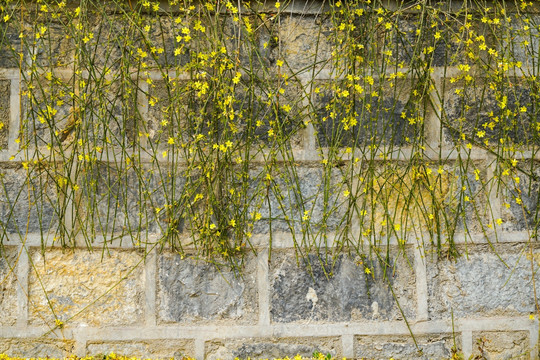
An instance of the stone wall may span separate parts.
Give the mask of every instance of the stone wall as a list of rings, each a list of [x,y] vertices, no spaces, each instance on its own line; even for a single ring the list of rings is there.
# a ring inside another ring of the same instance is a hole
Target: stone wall
[[[349,358],[450,358],[454,347],[467,357],[481,353],[491,359],[538,359],[539,330],[536,296],[540,251],[534,235],[538,185],[533,178],[522,180],[519,186],[526,211],[515,204],[506,205],[495,186],[479,185],[471,190],[477,198],[489,199],[490,218],[503,220],[502,228],[496,232],[472,224],[473,219],[482,224],[486,212],[466,208],[466,222],[472,221],[467,234],[457,231],[452,238],[460,257],[440,252],[435,243],[416,235],[402,241],[390,236],[377,246],[379,253],[393,254],[386,263],[345,249],[333,250],[331,266],[321,264],[315,250],[307,255],[310,265],[298,260],[297,241],[284,221],[272,223],[272,249],[269,255],[270,226],[263,221],[253,229],[254,253],[247,254],[240,273],[197,259],[197,249],[187,246],[183,256],[168,246],[156,246],[161,235],[154,220],[138,199],[136,175],[120,179],[108,171],[86,174],[97,179],[96,188],[83,189],[83,201],[58,192],[54,185],[27,173],[28,151],[20,151],[22,120],[29,105],[21,95],[28,83],[23,81],[18,67],[4,54],[0,54],[0,120],[5,124],[0,130],[0,169],[3,187],[0,191],[1,240],[0,258],[0,353],[29,357],[56,357],[114,352],[141,357],[180,357],[187,355],[201,359],[264,358],[300,355],[309,356],[316,351]],[[474,136],[478,112],[485,112],[501,99],[485,98],[480,110],[474,108],[478,101],[472,93],[465,111],[449,79],[459,73],[458,65],[441,55],[435,58],[430,76],[446,99],[443,108],[435,97],[425,112],[424,135],[433,159],[444,158],[444,170],[450,172],[462,153],[455,151],[455,129]],[[292,70],[304,69],[310,62],[310,53],[316,46],[320,57],[332,56],[330,43],[315,44],[313,34],[320,29],[318,12],[295,1],[280,23],[281,50]],[[291,151],[297,164],[301,192],[309,199],[323,176],[318,145],[325,146],[340,123],[331,121],[308,125],[291,140]],[[380,98],[383,109],[393,107],[393,113],[382,111],[372,136],[400,149],[390,161],[406,163],[413,155],[404,138],[415,134],[401,116],[408,99],[393,98],[391,90]],[[150,70],[149,75],[157,84],[136,100],[139,112],[152,126],[161,121],[159,112],[149,106],[148,99],[166,97],[161,72]],[[474,145],[469,155],[482,176],[496,174],[498,170],[492,153]],[[114,238],[96,235],[88,245],[85,231],[103,233],[121,231],[133,224],[144,224],[145,238],[137,244],[128,236]],[[320,204],[314,199],[312,217],[326,223],[332,234],[342,227],[337,216],[324,219]],[[360,129],[340,140],[343,147],[367,143],[370,139]],[[334,80],[331,70],[300,74],[300,79],[313,79],[322,84]],[[325,117],[325,104],[337,95],[324,91],[311,97]],[[521,72],[534,71],[534,54],[515,50],[524,63]],[[71,56],[58,28],[55,53],[61,58]],[[32,145],[43,147],[51,139],[47,131],[38,128],[30,137],[40,138]],[[74,242],[65,248],[56,244],[59,229],[71,235]],[[404,46],[395,57],[411,62],[411,50]],[[519,161],[539,158],[536,152],[524,152],[517,155]],[[511,127],[510,136],[527,139],[528,132]],[[100,195],[113,193],[116,203],[102,203]],[[453,57],[461,56],[459,44],[449,44]],[[70,77],[70,67],[58,67],[59,76]],[[426,219],[416,219],[418,232],[423,233]],[[389,125],[398,136],[385,137]],[[143,156],[142,164],[151,168],[154,164]],[[84,201],[91,201],[96,205],[93,213]],[[149,177],[149,189],[160,182]],[[524,89],[519,99],[533,96]],[[263,218],[269,217],[267,208],[261,208]],[[147,142],[158,141],[157,131]],[[413,22],[400,25],[414,30]],[[538,52],[537,42],[528,48]],[[156,203],[164,195],[156,191]],[[115,59],[99,57],[97,62]],[[450,176],[446,186],[452,189]]]

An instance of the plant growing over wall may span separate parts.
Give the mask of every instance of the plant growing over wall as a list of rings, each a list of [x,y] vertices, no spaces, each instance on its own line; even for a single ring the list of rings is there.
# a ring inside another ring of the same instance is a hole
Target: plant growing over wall
[[[262,247],[272,248],[276,234],[288,234],[302,261],[314,252],[325,265],[345,251],[391,264],[389,245],[397,245],[405,255],[408,245],[420,246],[422,252],[460,256],[456,241],[476,241],[479,235],[489,243],[497,242],[502,231],[523,231],[536,241],[538,226],[538,33],[537,5],[524,1],[395,1],[365,0],[306,2],[304,9],[290,1],[89,1],[41,0],[32,2],[10,0],[1,2],[1,66],[19,79],[19,105],[0,117],[0,144],[10,167],[0,176],[1,201],[0,242],[37,232],[44,246],[86,244],[89,248],[127,241],[146,250],[168,247],[182,254],[241,269],[245,255]],[[299,27],[311,29],[309,38],[298,32]],[[21,128],[13,128],[10,116],[20,120]],[[7,87],[0,79],[0,92]]]

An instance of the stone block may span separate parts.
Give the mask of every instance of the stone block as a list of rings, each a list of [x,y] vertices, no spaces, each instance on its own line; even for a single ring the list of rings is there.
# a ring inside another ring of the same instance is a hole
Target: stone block
[[[469,82],[457,81],[453,83],[447,79],[442,81],[446,90],[442,95],[443,107],[443,115],[441,120],[445,131],[445,142],[450,143],[486,143],[491,146],[496,147],[501,146],[501,140],[507,146],[514,144],[519,147],[540,143],[540,128],[537,128],[537,122],[534,114],[538,95],[531,86],[512,78],[501,84],[483,79],[478,79]]]
[[[125,251],[91,252],[85,249],[75,250],[47,249],[44,256],[40,251],[34,251],[31,255],[32,265],[29,278],[29,320],[32,325],[42,325],[55,326],[55,318],[64,322],[66,326],[74,325],[103,326],[138,325],[144,320],[144,278],[143,273],[144,263],[141,259],[141,254],[135,251]]]
[[[73,103],[70,94],[73,90],[69,79],[64,79],[54,72],[49,72],[46,76],[42,76],[22,84],[23,90],[26,96],[22,97],[21,116],[21,144],[30,148],[59,146],[69,138],[72,142],[77,129],[74,123],[71,106]]]
[[[3,190],[0,194],[0,232],[25,234],[26,233],[46,233],[50,231],[62,231],[59,227],[60,220],[58,199],[59,195],[49,174],[55,172],[49,168],[32,167],[27,170],[19,164],[5,164],[0,170],[0,184]]]
[[[72,24],[65,17],[62,22],[57,22],[49,17],[42,19],[43,14],[39,14],[31,25],[34,29],[28,33],[32,39],[36,39],[32,46],[33,61],[37,66],[49,69],[53,67],[67,67],[72,65],[74,61],[75,49],[75,44],[70,33]],[[39,39],[37,35],[39,32]]]
[[[77,200],[76,209],[77,213],[76,226],[83,231],[91,238],[94,233],[108,234],[163,233],[169,227],[175,227],[177,233],[184,231],[183,204],[186,196],[183,192],[184,181],[183,170],[170,168],[164,165],[159,168],[146,166],[121,168],[109,163],[95,163],[91,162],[84,164],[77,182],[82,191]]]
[[[21,39],[19,36],[23,27],[20,22],[16,20],[7,23],[3,22],[0,27],[0,68],[19,68],[20,64],[20,55],[21,51],[24,55],[28,56],[28,49],[23,49],[21,43]]]
[[[269,64],[275,66],[278,59],[284,61],[283,71],[298,74],[310,74],[314,71],[319,71],[323,68],[331,68],[332,64],[332,38],[331,21],[321,16],[314,16],[307,15],[303,16],[282,16],[278,27],[277,23],[268,33],[261,37],[262,42],[267,44],[264,51],[268,54]],[[281,47],[281,59],[278,58],[279,54],[272,49],[277,49],[278,45],[277,36]]]
[[[321,83],[319,93],[315,94],[314,109],[316,116],[314,123],[318,145],[322,147],[363,147],[369,145],[373,145],[379,148],[384,145],[394,145],[403,146],[415,139],[423,139],[423,110],[413,90],[416,85],[416,80],[396,80],[394,85],[390,87],[388,79],[373,79],[370,75],[353,81],[338,81]]]
[[[260,214],[260,220],[254,219],[253,233],[258,234],[268,233],[271,225],[273,231],[302,233],[308,229],[315,230],[319,229],[324,231],[335,230],[344,224],[346,206],[343,194],[345,188],[341,171],[337,169],[324,170],[318,167],[294,167],[270,174],[272,181],[268,183],[265,171],[260,169],[250,172],[251,182],[249,193],[251,198],[249,214]]]
[[[370,359],[387,359],[391,358],[400,359],[426,359],[448,359],[452,357],[453,352],[452,348],[459,349],[460,345],[460,336],[455,337],[451,334],[434,334],[430,335],[414,334],[418,348],[410,335],[378,336],[356,336],[354,345],[355,353],[355,358]]]
[[[216,324],[221,322],[230,323],[247,323],[252,324],[257,320],[258,306],[255,260],[248,257],[246,265],[240,274],[224,269],[219,269],[213,264],[182,257],[176,254],[163,254],[159,258],[158,292],[157,296],[158,320],[162,323],[184,323],[209,322]]]
[[[535,231],[539,228],[538,211],[538,194],[540,183],[540,170],[539,163],[535,161],[519,161],[516,167],[510,166],[509,168],[508,175],[502,177],[501,182],[501,210],[503,223],[502,229],[508,231]],[[523,169],[523,172],[517,169]]]
[[[337,322],[348,321],[363,321],[400,320],[404,318],[396,304],[397,300],[408,320],[415,318],[415,276],[413,271],[404,259],[389,260],[389,266],[382,266],[379,261],[359,257],[351,258],[345,255],[336,256],[334,260],[328,255],[328,264],[323,266],[317,256],[309,255],[310,265],[300,259],[300,267],[297,266],[295,254],[291,251],[281,252],[274,250],[270,270],[271,318],[273,322],[280,323],[315,321]],[[392,295],[391,286],[396,297]]]
[[[0,248],[0,312],[2,315],[0,318],[0,326],[13,326],[16,322],[18,315],[18,302],[16,290],[18,285],[17,280],[17,264],[18,258],[17,247],[7,247]]]
[[[478,356],[485,360],[504,359],[530,359],[529,336],[529,331],[523,331],[507,332],[501,331],[487,331],[483,332],[473,332],[473,356]]]
[[[506,245],[494,245],[494,250],[488,245],[470,245],[466,248],[462,246],[456,249],[463,255],[455,260],[451,257],[427,258],[428,310],[430,319],[450,319],[453,314],[454,319],[469,317],[508,316],[526,315],[535,312],[534,292],[532,286],[532,276],[531,261],[536,273],[538,266],[538,249],[534,249],[534,259],[530,258],[528,247],[524,244]],[[540,282],[540,278],[536,276],[536,284]]]
[[[194,345],[193,340],[176,339],[178,340],[158,340],[136,341],[88,341],[85,352],[89,355],[96,356],[100,354],[107,355],[113,352],[116,354],[130,357],[160,359],[170,359],[181,360],[189,356],[194,357]]]
[[[11,357],[34,358],[56,358],[61,359],[73,354],[75,342],[71,340],[46,339],[42,338],[37,339],[27,338],[0,338],[0,354],[5,354]]]
[[[0,150],[7,150],[8,146],[8,142],[10,119],[10,111],[11,85],[9,80],[0,80]]]
[[[288,357],[291,358],[297,355],[303,356],[305,358],[311,358],[315,352],[319,352],[325,355],[330,354],[334,358],[340,357],[342,352],[340,338],[324,337],[313,337],[311,338],[251,338],[224,340],[223,339],[207,341],[205,345],[206,349],[206,359],[212,360],[223,359],[232,359],[236,358],[243,359],[279,359]]]

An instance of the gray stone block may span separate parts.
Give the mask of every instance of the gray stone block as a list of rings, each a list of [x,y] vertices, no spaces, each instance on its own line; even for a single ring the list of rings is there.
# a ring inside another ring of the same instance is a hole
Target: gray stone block
[[[365,91],[360,95],[355,94],[355,99],[351,101],[352,95],[346,98],[341,98],[331,89],[333,85],[343,89],[346,85],[337,83],[325,83],[322,88],[327,88],[315,96],[314,104],[316,113],[316,118],[314,125],[317,132],[318,145],[322,147],[340,146],[345,147],[359,147],[373,144],[379,147],[383,145],[406,145],[412,139],[423,138],[422,121],[409,122],[408,118],[418,118],[423,119],[423,112],[418,106],[418,101],[411,92],[414,81],[397,81],[394,90],[386,85],[387,80],[379,80],[375,79],[373,87],[365,80],[359,83]],[[349,93],[355,92],[354,87],[348,88]],[[372,93],[377,92],[377,97]]]
[[[38,233],[52,231],[63,231],[58,227],[62,212],[59,210],[58,194],[46,171],[51,169],[41,169],[34,166],[29,172],[18,164],[15,165],[6,165],[0,169],[0,185],[2,190],[0,194],[0,233]]]
[[[535,231],[539,228],[540,221],[538,217],[539,205],[538,207],[540,179],[540,169],[538,162],[525,161],[521,161],[516,165],[525,171],[525,174],[517,170],[512,171],[511,175],[503,177],[502,198],[503,201],[502,210],[503,229],[509,231],[524,231],[522,230]],[[519,177],[519,183],[514,179]]]
[[[226,269],[217,269],[216,265],[188,258],[182,259],[180,255],[170,254],[164,254],[159,257],[158,302],[158,320],[162,323],[169,323],[224,322],[246,323],[253,324],[257,316],[258,310],[255,263],[252,258],[248,258],[241,277],[236,273]]]
[[[9,80],[0,80],[0,150],[6,150],[8,146],[8,138],[10,130],[9,128],[10,122],[10,109],[11,85]]]
[[[321,168],[296,167],[288,169],[281,169],[279,174],[270,174],[274,178],[268,183],[265,170],[258,170],[250,172],[251,182],[249,193],[251,199],[249,213],[260,213],[261,219],[254,222],[253,233],[268,233],[271,225],[273,231],[294,232],[298,235],[309,227],[313,230],[334,230],[344,224],[346,205],[342,194],[345,188],[342,182],[342,173],[337,169],[331,169],[328,174]]]
[[[22,86],[27,95],[22,98],[21,119],[21,145],[31,148],[50,146],[52,147],[61,145],[68,138],[73,140],[78,127],[73,127],[74,121],[72,114],[72,107],[73,101],[69,94],[72,90],[70,80],[62,79],[56,74],[52,73],[49,75],[41,76],[23,83]]]
[[[330,354],[334,358],[338,357],[342,354],[341,345],[341,340],[337,337],[333,338],[329,337],[327,338],[313,337],[311,338],[268,338],[264,339],[254,338],[247,338],[235,340],[214,340],[206,342],[206,359],[210,360],[239,358],[240,359],[279,359],[299,355],[305,358],[311,358],[316,351],[325,355]]]
[[[105,234],[118,233],[133,234],[142,232],[157,233],[166,233],[166,229],[173,230],[180,234],[184,229],[183,206],[185,202],[185,195],[182,190],[185,183],[182,170],[174,169],[174,177],[171,169],[164,165],[156,167],[121,168],[112,163],[85,163],[77,182],[82,190],[82,195],[78,199],[78,215],[76,219],[78,227],[90,236],[94,231]]]
[[[390,358],[401,359],[421,359],[425,360],[432,359],[448,359],[452,357],[453,352],[452,348],[456,345],[456,349],[460,347],[460,337],[458,334],[455,339],[452,334],[436,334],[430,335],[414,334],[418,347],[415,344],[411,336],[359,336],[355,337],[355,357],[364,359],[386,359]]]
[[[467,250],[459,248],[463,255],[457,259],[448,258],[434,259],[428,259],[427,268],[428,300],[429,319],[449,319],[453,315],[454,319],[467,317],[506,316],[526,315],[535,311],[534,294],[532,287],[531,260],[537,272],[537,249],[533,259],[529,259],[527,248],[521,244],[515,245],[497,245],[493,252],[488,245],[468,246]],[[539,283],[538,275],[535,282]]]
[[[284,323],[299,321],[324,321],[331,322],[369,320],[395,320],[404,319],[396,304],[397,300],[409,321],[415,317],[415,277],[411,268],[402,259],[396,262],[390,261],[390,266],[384,267],[376,260],[354,259],[342,254],[336,257],[333,264],[329,255],[328,265],[322,265],[320,260],[314,255],[309,256],[310,265],[300,259],[300,267],[297,266],[295,257],[292,252],[279,253],[274,251],[270,270],[271,296],[271,317],[273,322]],[[397,298],[393,297],[390,287],[392,287]],[[367,274],[365,270],[367,266],[372,273]]]
[[[530,86],[512,78],[505,84],[500,84],[496,90],[492,89],[486,80],[478,79],[467,84],[461,81],[452,83],[444,79],[446,91],[443,97],[443,107],[444,113],[442,121],[446,131],[446,141],[451,143],[472,142],[483,143],[488,140],[488,144],[500,146],[500,140],[503,139],[505,145],[513,143],[518,146],[540,144],[540,133],[536,126],[537,122],[534,114],[538,95]],[[520,111],[522,107],[526,108],[525,112]],[[464,142],[462,138],[463,133],[466,137]]]

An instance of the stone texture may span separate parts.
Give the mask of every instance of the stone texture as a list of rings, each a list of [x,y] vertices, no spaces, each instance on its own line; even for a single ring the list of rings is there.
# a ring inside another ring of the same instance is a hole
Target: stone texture
[[[17,247],[0,247],[0,312],[3,316],[0,316],[0,326],[11,326],[15,324],[17,319],[18,314],[17,303],[18,303],[16,291],[18,285],[16,276],[17,272]]]
[[[194,347],[193,340],[188,340],[179,339],[175,340],[159,340],[137,341],[91,341],[87,343],[86,350],[86,354],[96,356],[100,354],[107,355],[113,352],[118,355],[122,355],[130,357],[158,359],[170,359],[181,360],[188,356],[194,357]]]
[[[0,338],[0,354],[5,354],[12,357],[33,358],[63,358],[73,354],[74,346],[74,341],[70,340],[64,340],[37,338],[39,339],[27,338],[23,339],[19,338]]]
[[[57,319],[64,321],[66,326],[72,325],[107,326],[133,325],[140,324],[143,319],[144,280],[143,273],[144,264],[139,253],[135,251],[90,252],[86,249],[74,250],[47,249],[44,257],[40,251],[34,251],[31,257],[33,265],[30,275],[29,312],[30,323],[35,325],[44,324],[55,327],[55,314]]]
[[[0,80],[0,150],[6,150],[8,146],[8,140],[10,120],[10,95],[11,97],[10,88],[10,80]]]
[[[534,114],[538,96],[529,85],[524,84],[514,78],[509,78],[503,83],[490,82],[484,79],[477,79],[467,83],[459,81],[453,83],[447,79],[442,81],[446,89],[443,99],[443,105],[444,115],[442,120],[446,136],[445,141],[449,143],[457,143],[464,142],[461,133],[466,136],[465,142],[477,142],[482,143],[486,141],[493,146],[499,146],[502,138],[505,145],[513,143],[519,146],[538,144],[540,131]],[[520,111],[522,107],[526,108],[525,112]]]
[[[21,25],[19,21],[15,20],[8,23],[3,22],[0,26],[0,68],[18,68],[20,61],[20,52],[22,51],[21,40],[19,36],[21,32]],[[28,55],[28,51],[25,49],[22,54]]]
[[[419,335],[415,333],[415,338],[419,348],[417,348],[411,336],[355,336],[355,357],[365,359],[387,359],[391,358],[400,359],[426,359],[448,359],[452,357],[453,352],[452,347],[460,348],[460,340],[459,336],[454,337],[450,334]]]
[[[301,321],[322,321],[331,322],[369,320],[395,320],[404,319],[396,304],[397,300],[409,321],[415,317],[415,276],[410,266],[402,259],[395,261],[390,259],[391,266],[383,267],[378,261],[360,258],[350,258],[345,255],[337,256],[332,268],[330,255],[328,264],[324,269],[316,255],[309,255],[310,266],[300,259],[300,267],[297,266],[294,253],[273,251],[270,272],[271,320],[278,323],[285,323]],[[397,299],[393,297],[389,284],[392,286]],[[370,268],[371,274],[365,273],[365,268]]]
[[[211,322],[215,324],[222,322],[228,323],[232,322],[253,324],[257,317],[258,309],[255,263],[254,259],[249,258],[242,272],[242,277],[227,269],[218,269],[215,265],[187,258],[182,259],[180,255],[172,254],[164,254],[159,257],[158,301],[158,318],[161,323],[184,323]]]
[[[38,32],[42,35],[38,38],[33,45],[32,53],[35,57],[35,62],[38,66],[46,68],[49,67],[68,67],[74,62],[75,46],[72,36],[66,28],[70,26],[69,21],[64,18],[62,22],[57,22],[47,17],[43,18],[40,17],[48,16],[42,13],[31,23],[34,27],[34,31],[30,33],[31,38],[35,38]],[[42,33],[42,27],[46,27],[46,31]],[[37,28],[35,24],[40,24]]]
[[[473,333],[473,356],[482,356],[482,359],[491,360],[500,360],[521,359],[526,360],[530,359],[529,338],[529,332],[523,331],[510,332],[496,331],[490,332],[477,332]]]
[[[325,67],[329,68],[333,65],[331,56],[332,50],[332,43],[331,39],[332,33],[330,21],[322,16],[304,16],[300,17],[286,16],[281,19],[280,26],[275,29],[281,45],[282,60],[286,63],[283,66],[284,71],[299,74],[305,73],[307,74]],[[277,51],[271,52],[272,48],[277,50],[278,44],[273,35],[271,30],[267,35],[262,37],[262,41],[268,44],[266,50],[270,55],[270,65],[275,65],[279,55]]]
[[[340,146],[345,147],[360,147],[373,144],[377,146],[384,145],[406,145],[413,138],[423,138],[423,111],[417,97],[412,92],[415,85],[415,81],[405,80],[395,81],[395,85],[391,87],[388,85],[389,81],[384,79],[372,79],[367,76],[353,82],[345,82],[341,83],[337,81],[321,83],[320,92],[315,94],[314,107],[316,118],[314,125],[317,132],[318,145],[322,147]],[[338,95],[336,89],[342,90],[347,89],[349,96]],[[361,94],[354,88],[357,84],[363,89]],[[373,80],[373,85],[369,84]]]
[[[82,190],[82,194],[78,199],[76,225],[92,239],[94,232],[103,234],[152,233],[165,233],[168,228],[174,228],[176,233],[184,231],[183,206],[185,196],[183,188],[185,182],[182,170],[177,168],[173,169],[166,166],[159,168],[141,165],[137,165],[137,170],[130,168],[120,169],[109,163],[86,163],[77,182]]]
[[[266,179],[266,172],[260,169],[250,172],[251,182],[249,191],[251,199],[249,213],[260,213],[261,219],[254,222],[253,232],[257,234],[269,233],[270,223],[273,231],[302,233],[309,226],[313,229],[334,230],[343,225],[345,214],[344,198],[342,194],[345,189],[341,171],[337,169],[325,170],[315,167],[293,167],[295,168],[283,169],[272,173],[273,178],[270,184]]]
[[[22,86],[26,96],[22,97],[21,120],[21,144],[25,145],[30,148],[49,146],[57,146],[68,138],[72,140],[76,128],[72,128],[73,122],[70,92],[72,91],[70,80],[60,78],[58,74],[51,72],[50,75],[42,76],[38,78],[27,82],[23,82]]]
[[[492,316],[507,316],[526,315],[535,311],[534,294],[532,287],[531,260],[528,251],[528,247],[521,244],[512,245],[494,245],[495,250],[491,250],[490,245],[480,245],[456,248],[463,255],[456,259],[449,257],[437,259],[428,257],[427,270],[428,298],[428,309],[430,319],[450,318],[453,314],[453,318]],[[535,249],[533,263],[536,273],[538,266],[538,249]],[[536,275],[536,284],[539,284],[540,278]]]
[[[503,223],[501,229],[509,231],[535,231],[539,227],[538,212],[538,194],[540,183],[540,171],[539,162],[521,161],[516,165],[526,173],[523,173],[515,168],[511,168],[511,172],[508,176],[503,176],[501,196],[502,203],[501,210]],[[519,204],[516,199],[521,199]],[[520,182],[516,182],[516,176]]]
[[[340,338],[320,338],[314,337],[312,338],[270,338],[264,339],[252,338],[233,340],[214,340],[206,342],[206,359],[210,360],[239,358],[240,359],[265,359],[291,357],[299,355],[310,359],[315,352],[319,352],[325,355],[330,354],[334,357],[339,357],[342,351]]]
[[[54,231],[59,231],[63,229],[58,227],[59,222],[58,203],[58,195],[54,188],[50,174],[54,174],[54,170],[46,167],[42,168],[34,167],[28,171],[19,164],[5,164],[0,170],[0,183],[2,190],[0,194],[0,231],[7,233],[17,233],[21,234]]]

